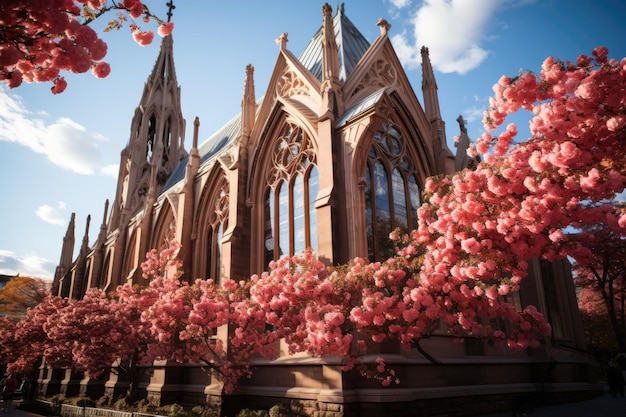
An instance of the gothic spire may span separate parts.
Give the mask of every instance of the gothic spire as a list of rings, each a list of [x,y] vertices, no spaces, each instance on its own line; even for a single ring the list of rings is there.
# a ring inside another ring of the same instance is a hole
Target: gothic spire
[[[110,230],[115,230],[125,225],[132,216],[160,195],[162,188],[180,160],[187,156],[184,146],[185,120],[182,115],[180,91],[177,81],[174,63],[172,34],[162,38],[159,54],[152,71],[145,84],[142,96],[133,118],[128,145],[122,153],[116,198],[111,210]]]
[[[321,114],[324,116],[334,118],[343,112],[343,102],[341,92],[341,85],[339,79],[340,70],[339,63],[339,53],[336,39],[331,6],[326,2],[322,9],[323,18],[322,31],[322,83],[321,87],[322,103]]]
[[[254,125],[256,110],[256,104],[254,80],[254,68],[250,63],[246,67],[246,78],[244,86],[244,90],[241,107],[242,107],[242,114],[241,133],[246,136],[250,134]]]
[[[75,213],[72,213],[70,221],[64,238],[63,239],[63,244],[61,256],[60,261],[60,265],[66,267],[72,264],[73,260],[73,253],[75,242]]]
[[[67,287],[66,274],[72,266],[73,260],[73,254],[75,242],[75,213],[72,213],[66,233],[63,240],[59,264],[56,268],[51,288],[51,294],[60,296],[64,296],[63,292],[65,287]]]
[[[323,23],[322,52],[323,77],[322,81],[329,81],[334,84],[338,84],[339,76],[338,48],[335,37],[335,33],[332,14],[332,7],[326,2],[323,7]]]
[[[437,90],[438,90],[433,70],[429,56],[429,51],[427,47],[421,47],[422,67],[422,88],[424,100],[425,113],[429,121],[431,122],[436,119],[441,119],[440,109]]]
[[[84,234],[82,243],[81,247],[81,251],[85,250],[86,251],[90,250],[89,249],[89,243],[88,245],[89,239],[89,230],[91,218],[91,215],[88,215],[86,221],[85,233]]]
[[[176,82],[176,76],[174,67],[173,48],[173,39],[171,34],[163,37],[160,48],[160,52],[148,82],[155,82],[159,80],[163,82],[165,86],[171,81]]]

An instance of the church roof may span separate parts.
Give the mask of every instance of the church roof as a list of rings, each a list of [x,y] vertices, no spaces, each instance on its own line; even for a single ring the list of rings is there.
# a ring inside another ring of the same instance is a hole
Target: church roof
[[[241,113],[239,113],[225,125],[219,129],[198,147],[198,151],[201,165],[225,148],[227,144],[232,142],[239,136],[241,125]],[[190,156],[186,156],[178,165],[164,186],[163,191],[164,192],[179,182],[184,179],[186,167]]]
[[[385,92],[386,88],[382,88],[371,94],[359,102],[349,109],[345,111],[341,118],[337,121],[335,127],[339,128],[343,126],[349,122],[353,118],[376,105]]]
[[[371,45],[344,13],[343,3],[338,8],[333,20],[336,41],[339,57],[339,82],[344,82]],[[224,149],[239,136],[241,125],[241,113],[239,113],[200,145],[198,149],[201,165]],[[318,79],[322,82],[322,25],[302,53],[299,58],[302,64]],[[185,178],[185,171],[189,156],[186,156],[179,164],[167,181],[162,191],[164,192]],[[260,105],[262,99],[257,102],[257,109]]]
[[[344,82],[355,67],[358,62],[371,45],[344,13],[343,3],[339,8],[333,19],[336,41],[339,57],[339,81]],[[322,27],[320,27],[300,56],[299,60],[318,80],[322,81],[322,42],[323,34]]]

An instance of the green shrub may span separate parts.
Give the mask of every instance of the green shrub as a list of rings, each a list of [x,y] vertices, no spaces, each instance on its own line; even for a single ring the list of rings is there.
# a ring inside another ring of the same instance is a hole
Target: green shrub
[[[243,409],[235,416],[238,417],[269,417],[269,414],[267,410],[257,410]]]
[[[102,396],[96,401],[96,405],[101,408],[106,408],[110,406],[111,402],[111,398],[107,396]]]
[[[289,407],[287,405],[283,404],[277,404],[273,406],[272,406],[269,411],[269,416],[272,417],[287,417],[291,416],[291,411]]]
[[[67,401],[67,398],[62,394],[57,394],[51,397],[50,397],[49,401],[53,403],[58,405],[63,404]]]
[[[189,412],[188,412],[180,405],[175,403],[171,405],[169,410],[167,414],[168,417],[191,417]]]
[[[205,409],[206,408],[200,405],[196,405],[198,406],[194,406],[191,410],[191,413],[192,417],[199,417],[203,416]]]
[[[119,398],[113,405],[113,409],[120,411],[125,411],[130,409],[131,405],[132,404],[128,404],[126,398],[122,397],[123,398]]]
[[[136,411],[137,411],[148,414],[159,414],[159,407],[152,403],[146,398],[142,398],[137,404],[136,407]]]
[[[89,398],[87,397],[81,396],[72,399],[71,403],[76,406],[83,407],[94,407],[96,406],[96,402]]]

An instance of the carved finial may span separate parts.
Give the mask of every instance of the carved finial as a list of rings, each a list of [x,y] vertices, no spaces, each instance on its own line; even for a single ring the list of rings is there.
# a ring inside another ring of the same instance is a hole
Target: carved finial
[[[104,213],[103,218],[102,225],[106,225],[106,221],[108,213],[109,203],[109,199],[106,199],[104,209]]]
[[[254,69],[253,65],[249,64],[246,67],[246,79],[244,85],[244,90],[242,100],[242,113],[241,132],[243,136],[248,136],[252,130],[255,120],[256,103],[254,83]]]
[[[167,22],[170,22],[173,12],[172,11],[177,7],[173,4],[173,0],[171,0],[165,4],[168,6],[167,18]]]
[[[332,17],[332,7],[328,4],[330,3],[325,3],[323,6],[322,10],[323,16],[325,16],[327,15]]]
[[[198,143],[198,136],[200,123],[199,118],[197,115],[194,120],[194,129],[192,143],[192,147],[197,153]]]
[[[388,32],[391,27],[391,23],[390,25],[384,18],[379,18],[377,24],[380,28],[380,31],[382,36],[387,35]]]
[[[278,44],[281,50],[282,50],[286,49],[286,45],[288,41],[288,34],[289,33],[285,32],[281,34],[276,40],[277,46]]]
[[[463,118],[460,114],[456,120],[458,123],[460,127],[461,132],[463,133],[467,133],[466,124],[465,120]]]

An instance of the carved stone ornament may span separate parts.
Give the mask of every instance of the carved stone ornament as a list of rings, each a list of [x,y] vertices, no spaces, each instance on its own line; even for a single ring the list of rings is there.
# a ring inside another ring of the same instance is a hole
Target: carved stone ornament
[[[309,89],[305,83],[301,79],[294,71],[286,71],[282,76],[280,80],[277,85],[276,90],[279,97],[289,97],[297,95],[302,95],[309,96],[310,94]]]
[[[352,96],[363,90],[379,89],[394,84],[397,77],[397,74],[394,68],[386,58],[379,58],[370,68],[366,74],[362,77],[361,81],[355,89]]]

